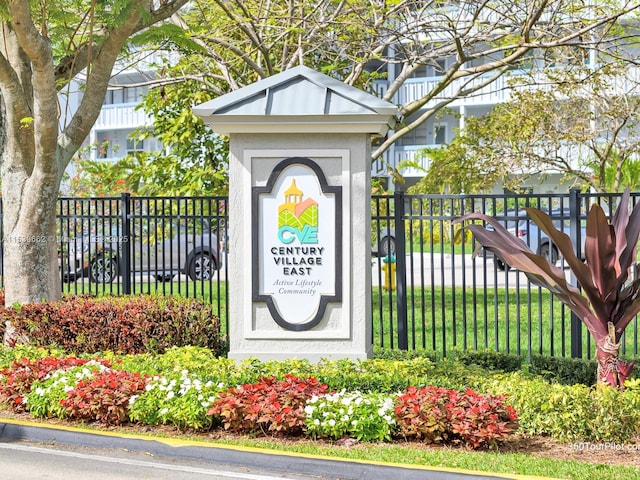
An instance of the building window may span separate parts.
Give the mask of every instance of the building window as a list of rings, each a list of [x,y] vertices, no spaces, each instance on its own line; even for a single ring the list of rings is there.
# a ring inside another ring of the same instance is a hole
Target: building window
[[[116,90],[108,90],[105,95],[105,98],[103,104],[106,105],[110,105],[119,104],[123,103],[123,93],[121,88]]]
[[[136,152],[144,151],[144,141],[139,141],[137,142],[133,140],[127,140],[127,153],[130,154]]]
[[[444,126],[435,126],[434,129],[434,144],[439,145],[443,145],[446,141],[446,127]]]

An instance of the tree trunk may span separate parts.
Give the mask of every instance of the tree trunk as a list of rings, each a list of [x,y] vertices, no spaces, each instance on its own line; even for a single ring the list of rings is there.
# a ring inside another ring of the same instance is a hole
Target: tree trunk
[[[21,169],[3,169],[2,195],[3,209],[3,236],[4,242],[3,260],[5,299],[6,305],[58,300],[61,296],[61,285],[58,266],[57,253],[58,244],[56,230],[57,197],[59,186],[58,175],[54,173],[44,174],[38,170],[38,160],[30,159],[25,163],[35,165],[31,173]],[[9,142],[11,148],[7,148],[4,153],[3,165],[16,165],[16,160],[31,153],[28,148],[24,149]]]
[[[596,358],[598,362],[597,375],[597,384],[608,384],[616,388],[624,389],[624,383],[634,368],[635,363],[623,361],[619,357],[619,350],[620,344],[616,342],[615,333],[615,327],[610,321],[608,325],[609,334],[598,343],[596,353]]]

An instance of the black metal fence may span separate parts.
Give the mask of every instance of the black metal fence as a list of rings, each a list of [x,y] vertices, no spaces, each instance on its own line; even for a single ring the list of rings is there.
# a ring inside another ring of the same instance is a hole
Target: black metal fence
[[[546,237],[526,216],[525,207],[535,207],[547,210],[558,227],[565,229],[580,252],[584,236],[584,222],[590,205],[596,201],[608,212],[614,212],[619,196],[572,193],[566,194],[530,195],[409,195],[401,192],[372,198],[372,319],[374,344],[388,348],[433,350],[447,356],[454,349],[493,350],[523,355],[542,354],[556,356],[591,357],[594,349],[587,332],[569,310],[545,290],[531,285],[525,276],[480,251],[475,255],[476,246],[470,233],[451,221],[466,213],[483,212],[502,221],[536,250],[563,265],[563,260]],[[124,194],[113,198],[60,198],[57,206],[61,279],[64,291],[77,294],[173,294],[203,298],[217,305],[217,312],[224,326],[228,321],[227,269],[227,251],[235,246],[227,244],[227,199],[223,197],[134,197]],[[623,354],[638,357],[638,319],[627,328],[622,345]],[[634,204],[640,197],[639,193],[631,196]]]
[[[124,193],[121,197],[105,198],[59,198],[57,214],[58,226],[60,272],[64,291],[76,294],[163,294],[205,298],[217,305],[217,313],[223,324],[227,324],[228,298],[226,283],[228,265],[227,258],[227,199],[223,197],[134,197]]]
[[[377,196],[372,199],[372,244],[377,254],[373,258],[373,320],[375,343],[389,348],[434,350],[446,356],[453,349],[492,350],[528,356],[535,354],[558,356],[591,357],[595,351],[591,339],[578,318],[544,289],[531,285],[525,275],[506,266],[498,259],[477,249],[470,232],[451,222],[460,216],[472,212],[483,212],[504,222],[505,226],[528,243],[532,249],[548,257],[564,268],[569,279],[575,283],[553,243],[526,216],[525,206],[539,208],[550,213],[555,225],[569,234],[579,255],[585,238],[584,225],[590,204],[599,203],[606,212],[614,213],[620,195],[581,194],[576,190],[566,194],[524,195],[409,195],[400,192],[389,196]],[[628,328],[622,342],[622,354],[638,357],[638,322],[636,318]],[[640,194],[634,194],[631,203],[636,204]]]

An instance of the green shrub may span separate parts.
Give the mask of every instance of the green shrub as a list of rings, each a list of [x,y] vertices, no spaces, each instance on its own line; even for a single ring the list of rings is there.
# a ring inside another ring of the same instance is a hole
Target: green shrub
[[[519,372],[504,375],[500,380],[494,380],[492,386],[487,385],[488,389],[496,393],[506,393],[508,402],[518,413],[519,428],[522,433],[530,435],[548,435],[559,441],[625,442],[631,440],[640,430],[640,390],[630,388],[623,391],[611,388],[594,388],[582,384],[566,385],[551,383],[541,378],[530,378]]]
[[[435,362],[439,359],[437,352],[420,350],[403,350],[384,348],[378,346],[374,346],[374,358],[384,360],[398,360],[403,361],[418,358],[427,358],[433,362]]]
[[[631,439],[640,432],[640,391],[630,389],[623,391],[607,386],[600,386],[591,392],[595,409],[590,424],[590,437],[596,438],[601,442],[616,442],[621,443]]]
[[[28,344],[18,344],[12,347],[0,343],[0,369],[9,369],[14,362],[22,359],[26,359],[32,361],[52,357],[59,357],[64,356],[65,352],[61,349],[49,348],[40,347]]]
[[[494,370],[506,372],[511,372],[521,370],[523,361],[522,357],[517,355],[504,353],[488,350],[482,351],[460,350],[454,352],[454,359],[466,365],[476,365],[488,370]]]
[[[217,354],[224,353],[226,346],[220,332],[220,323],[211,305],[197,300],[173,297],[138,295],[137,296],[109,297],[67,296],[61,302],[37,303],[0,309],[0,324],[10,320],[19,334],[24,334],[33,343],[40,346],[55,346],[71,353],[93,353],[111,350],[123,353],[163,352],[173,346],[195,345],[208,348]]]
[[[462,391],[468,388],[483,391],[487,385],[498,373],[487,370],[475,364],[470,365],[466,365],[454,360],[448,358],[444,360],[439,361],[429,373],[423,378],[421,382],[416,382],[411,385],[416,386],[434,386],[447,388]]]
[[[387,393],[400,391],[412,385],[423,384],[436,367],[432,361],[425,357],[417,357],[406,361],[371,359],[363,361],[339,360],[324,360],[318,363],[314,372],[309,372],[321,382],[327,384],[330,390],[339,391],[343,389],[353,391]]]
[[[154,355],[150,360],[149,368],[152,368],[155,374],[165,374],[169,372],[179,372],[186,370],[193,373],[202,374],[207,374],[214,363],[218,367],[224,364],[228,367],[234,362],[225,358],[218,359],[213,351],[205,347],[188,345],[190,346],[176,346],[169,348],[159,355]]]
[[[529,371],[534,374],[539,375],[549,380],[566,385],[582,384],[589,386],[596,384],[597,361],[593,359],[592,360],[560,357],[540,356],[532,356],[529,366]]]
[[[229,381],[237,383],[252,383],[257,381],[262,377],[274,377],[282,379],[289,375],[304,378],[312,376],[322,383],[326,384],[330,390],[339,391],[344,389],[348,391],[377,392],[396,392],[416,383],[423,384],[432,372],[436,369],[436,365],[426,357],[417,357],[406,361],[373,359],[355,361],[347,359],[332,360],[328,359],[323,359],[316,363],[311,363],[306,360],[293,359],[287,360],[262,362],[256,359],[250,359],[240,363],[236,371],[237,376]]]

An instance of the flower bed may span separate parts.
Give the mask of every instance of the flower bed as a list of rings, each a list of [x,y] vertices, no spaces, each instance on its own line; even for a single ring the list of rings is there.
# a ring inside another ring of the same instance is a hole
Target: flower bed
[[[524,372],[495,372],[446,360],[433,362],[425,358],[402,360],[325,360],[315,363],[295,359],[276,362],[261,362],[255,359],[239,362],[217,357],[208,349],[192,347],[171,348],[162,354],[122,355],[106,354],[81,358],[64,356],[62,352],[27,346],[18,346],[12,349],[0,348],[0,402],[6,407],[38,417],[58,417],[111,424],[133,422],[138,425],[167,425],[205,432],[214,429],[258,435],[293,436],[334,440],[384,441],[405,440],[480,448],[494,447],[514,433],[530,436],[548,436],[563,442],[635,442],[640,431],[640,380],[627,381],[626,390],[551,383],[543,378]]]
[[[274,377],[262,377],[256,382],[225,388],[224,383],[201,378],[184,370],[169,376],[158,375],[152,376],[111,368],[109,360],[99,359],[90,361],[70,357],[17,361],[1,372],[0,395],[4,404],[19,412],[26,411],[37,417],[58,417],[118,425],[131,421],[153,424],[169,423],[200,430],[216,427],[241,433],[322,437],[334,439],[352,437],[362,441],[389,441],[395,438],[421,438],[432,443],[460,444],[474,449],[495,446],[516,430],[516,413],[505,401],[505,396],[479,394],[470,390],[462,393],[444,388],[409,389],[398,394],[362,393],[343,390],[331,393],[326,385],[311,377],[302,379],[288,374],[281,380]]]

